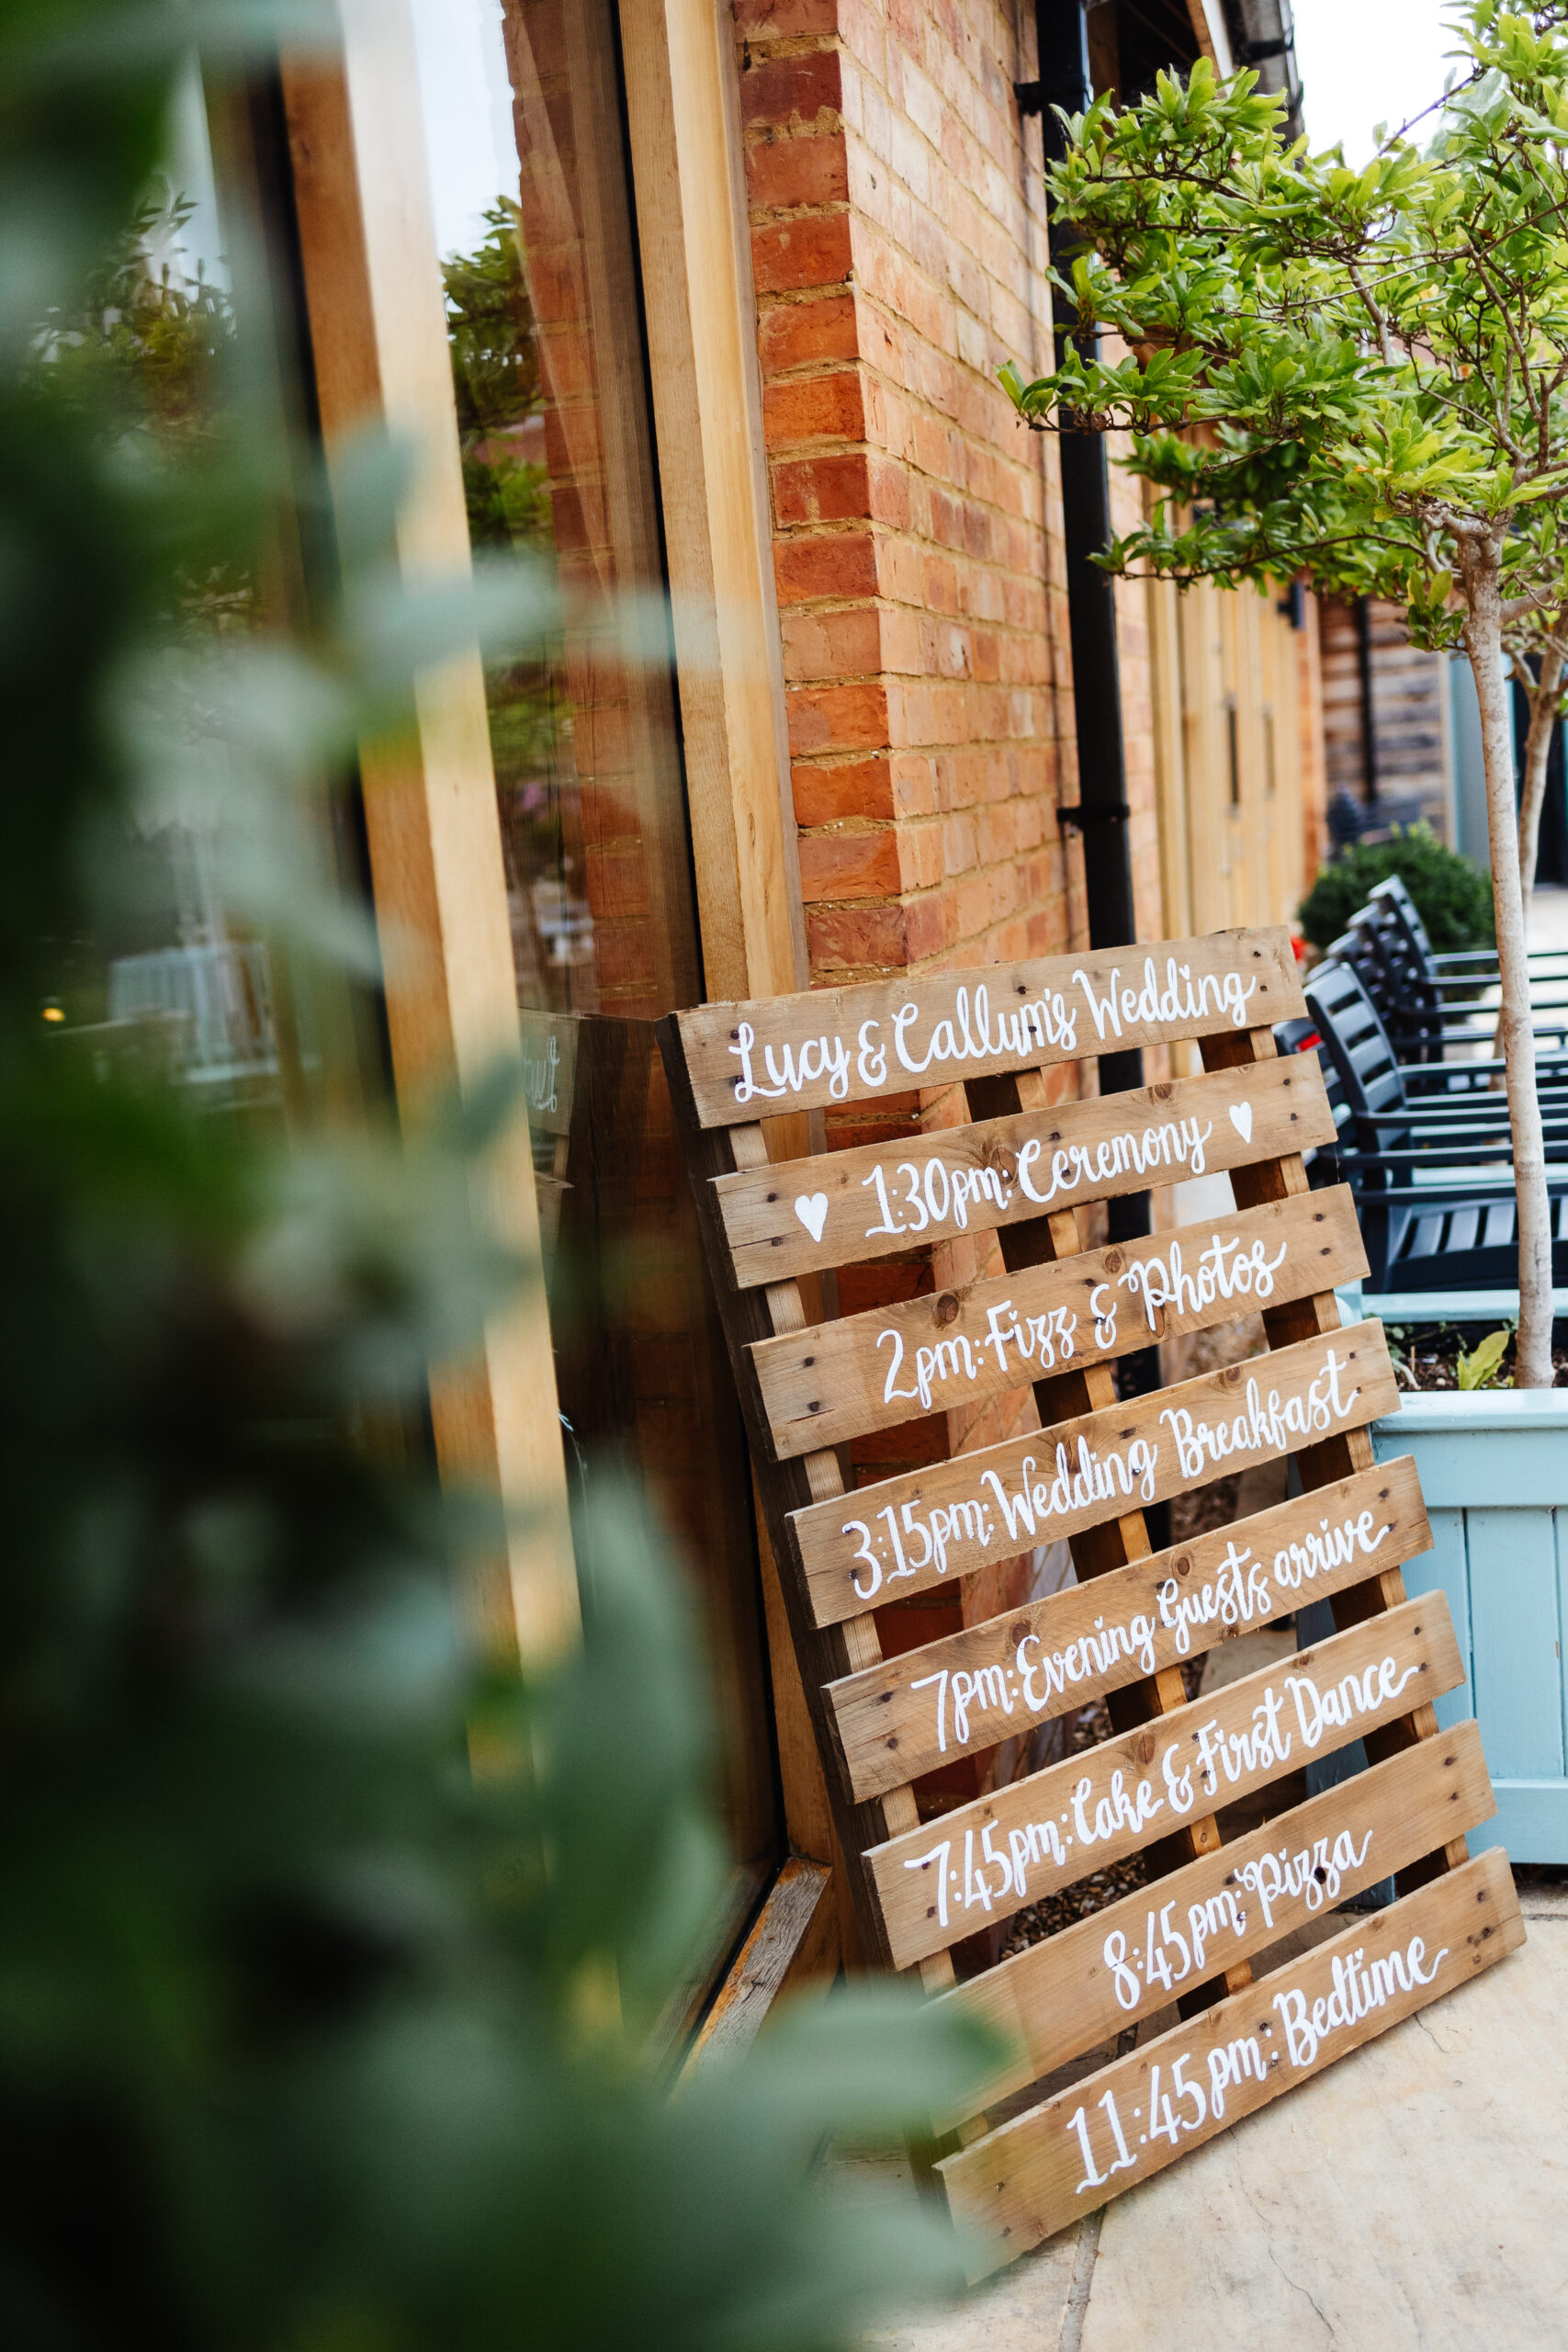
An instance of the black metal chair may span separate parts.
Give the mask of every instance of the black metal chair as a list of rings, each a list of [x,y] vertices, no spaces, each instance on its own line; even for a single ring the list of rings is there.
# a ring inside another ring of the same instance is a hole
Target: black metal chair
[[[1305,984],[1305,995],[1327,1059],[1339,1134],[1332,1152],[1320,1154],[1311,1172],[1314,1182],[1346,1181],[1355,1193],[1373,1290],[1404,1292],[1506,1288],[1517,1285],[1517,1214],[1511,1182],[1513,1152],[1506,1100],[1496,1088],[1498,1063],[1402,1064],[1355,966],[1336,960],[1317,967]],[[1568,1287],[1568,1061],[1546,1062],[1541,1091],[1552,1205],[1554,1283]]]
[[[1402,1057],[1408,1061],[1452,1059],[1454,1049],[1483,1045],[1495,1025],[1495,1006],[1482,1001],[1498,983],[1499,968],[1495,948],[1436,955],[1418,910],[1401,879],[1393,875],[1376,887],[1328,955],[1356,964]],[[1561,1048],[1568,1042],[1568,950],[1534,950],[1529,956],[1531,1002],[1536,1034]]]

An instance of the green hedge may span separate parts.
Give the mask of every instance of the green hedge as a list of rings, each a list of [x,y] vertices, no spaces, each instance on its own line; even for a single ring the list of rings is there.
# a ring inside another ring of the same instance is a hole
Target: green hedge
[[[1495,942],[1491,876],[1468,859],[1440,843],[1426,823],[1419,821],[1382,842],[1350,843],[1332,864],[1323,867],[1297,912],[1302,934],[1321,952],[1337,938],[1375,886],[1394,873],[1401,877],[1418,909],[1435,951],[1439,954],[1489,946]]]

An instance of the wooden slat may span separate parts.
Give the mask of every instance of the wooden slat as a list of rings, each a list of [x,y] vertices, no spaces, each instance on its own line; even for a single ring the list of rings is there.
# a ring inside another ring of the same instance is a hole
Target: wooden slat
[[[1464,1670],[1444,1595],[1435,1592],[1166,1714],[1160,1722],[1122,1735],[959,1808],[866,1855],[895,1967],[903,1968],[1159,1839],[1203,1807],[1228,1804],[1412,1711],[1413,1692],[1427,1702],[1463,1680]]]
[[[1013,2052],[963,2109],[944,2110],[932,2120],[939,2135],[960,2124],[971,2105],[993,2105],[1163,2007],[1182,1985],[1255,1954],[1495,1815],[1495,1806],[1477,1725],[1470,1720],[1269,1820],[1250,1833],[1038,1943],[939,1998],[989,2025]],[[1187,1952],[1159,1928],[1166,1908]],[[1172,1984],[1151,1972],[1153,1951],[1163,1956]]]
[[[1451,1875],[1364,1919],[1212,2009],[1078,2083],[941,2163],[936,2168],[957,2222],[980,2234],[974,2277],[1013,2258],[1225,2129],[1522,1946],[1526,1937],[1505,1853],[1496,1848]],[[1156,2096],[1163,2127],[1166,2097],[1180,2123],[1177,2146],[1149,2130]],[[1076,2115],[1088,2133],[1094,2177],[1088,2174]],[[1201,2103],[1179,2092],[1178,2073],[1202,2091]],[[1106,2099],[1111,2099],[1122,2136],[1119,2149]]]
[[[716,2059],[734,2057],[750,2046],[767,2018],[773,2004],[795,1984],[808,1981],[823,1940],[837,1934],[830,1896],[831,1872],[818,1864],[793,1856],[787,1858],[693,2043],[681,2072],[690,2075]]]
[[[976,1283],[873,1309],[812,1329],[802,1340],[784,1338],[754,1345],[750,1352],[777,1455],[782,1459],[930,1413],[961,1408],[1058,1371],[1104,1363],[1170,1337],[1235,1320],[1271,1302],[1311,1295],[1364,1272],[1367,1263],[1349,1188],[1340,1186]]]
[[[781,1110],[810,1108],[960,1082],[1027,1065],[1042,1067],[1109,1051],[1247,1030],[1303,1014],[1305,1004],[1287,932],[1277,927],[995,967],[981,973],[906,978],[798,996],[703,1006],[677,1015],[695,1115],[704,1128],[757,1119]]]
[[[838,1741],[840,1768],[852,1796],[865,1797],[934,1769],[948,1756],[989,1747],[1236,1636],[1430,1548],[1431,1537],[1414,1462],[1406,1455],[1330,1488],[1317,1490],[909,1651],[829,1689],[826,1695]]]
[[[1032,1544],[1079,1535],[1224,1475],[1323,1443],[1325,1432],[1351,1429],[1395,1405],[1398,1394],[1381,1325],[1370,1322],[1199,1377],[1152,1396],[1107,1404],[1092,1413],[855,1491],[852,1520],[838,1502],[795,1511],[789,1522],[818,1624],[840,1622],[875,1602],[926,1590]],[[1090,1559],[1078,1565],[1080,1576],[1100,1572]],[[928,1557],[919,1527],[933,1531]],[[998,1498],[997,1485],[1008,1498],[1011,1518]]]
[[[896,1144],[861,1146],[716,1180],[715,1185],[734,1280],[740,1288],[1037,1218],[1045,1208],[1057,1209],[1236,1167],[1270,1153],[1303,1150],[1334,1141],[1336,1127],[1315,1054],[1306,1054],[940,1131]]]

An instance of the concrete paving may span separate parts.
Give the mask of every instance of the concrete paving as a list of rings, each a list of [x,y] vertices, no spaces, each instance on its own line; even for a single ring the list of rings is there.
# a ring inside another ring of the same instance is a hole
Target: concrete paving
[[[1568,2005],[1568,1889],[1519,1874],[1529,1939],[1522,1951],[1398,2027],[976,2290],[963,2306],[905,2323],[869,2340],[866,2352],[1547,2352],[1568,2344],[1568,2119],[1561,2050]]]
[[[1529,943],[1532,949],[1568,949],[1568,888],[1538,887],[1532,894]]]

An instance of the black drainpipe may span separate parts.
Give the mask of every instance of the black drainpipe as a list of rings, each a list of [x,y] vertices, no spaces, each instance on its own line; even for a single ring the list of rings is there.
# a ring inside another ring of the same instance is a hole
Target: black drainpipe
[[[1363,771],[1363,797],[1369,808],[1377,806],[1380,781],[1376,721],[1373,695],[1374,676],[1371,634],[1370,601],[1364,596],[1355,600],[1355,616],[1359,689]]]
[[[1082,829],[1090,946],[1097,949],[1134,944],[1135,935],[1113,581],[1089,560],[1111,541],[1107,456],[1102,434],[1062,431],[1058,436],[1079,780],[1077,804],[1059,811],[1059,821]],[[1092,103],[1085,0],[1034,0],[1040,80],[1014,85],[1021,113],[1042,115],[1045,161],[1058,160],[1066,151],[1063,129],[1052,107],[1077,115]],[[1112,1243],[1143,1236],[1150,1231],[1150,1195],[1145,1192],[1113,1198],[1108,1204],[1108,1234]],[[1142,1052],[1133,1049],[1099,1057],[1100,1091],[1107,1095],[1143,1085]],[[1160,1385],[1157,1351],[1152,1349],[1121,1359],[1118,1387],[1122,1396],[1149,1395]],[[1076,239],[1053,215],[1049,228],[1051,259],[1065,275]],[[1056,329],[1056,365],[1066,358],[1069,337]]]

